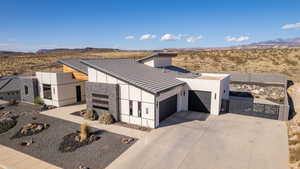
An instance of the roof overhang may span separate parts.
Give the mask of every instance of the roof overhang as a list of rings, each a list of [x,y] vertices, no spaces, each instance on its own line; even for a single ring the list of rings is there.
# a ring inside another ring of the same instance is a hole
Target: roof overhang
[[[177,53],[156,53],[151,55],[150,55],[140,59],[138,59],[135,61],[142,63],[150,59],[157,57],[176,57],[177,55]]]

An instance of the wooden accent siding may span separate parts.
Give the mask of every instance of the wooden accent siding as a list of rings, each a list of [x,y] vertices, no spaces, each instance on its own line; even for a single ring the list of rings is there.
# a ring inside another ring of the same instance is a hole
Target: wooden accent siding
[[[82,80],[88,80],[88,76],[82,73],[77,71],[72,68],[65,65],[63,65],[63,72],[72,72],[75,78],[75,79]]]

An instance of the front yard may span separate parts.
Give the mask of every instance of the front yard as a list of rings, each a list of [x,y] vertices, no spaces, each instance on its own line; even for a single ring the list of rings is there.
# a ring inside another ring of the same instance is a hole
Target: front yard
[[[80,129],[80,125],[76,123],[71,122],[40,114],[38,107],[23,103],[17,106],[10,106],[0,111],[0,113],[10,111],[20,116],[16,118],[17,122],[15,126],[4,133],[0,134],[0,144],[9,147],[60,167],[66,169],[73,169],[77,168],[81,165],[91,169],[98,168],[104,168],[132,145],[135,143],[136,139],[129,143],[124,143],[123,139],[130,139],[129,137],[94,128],[89,129],[91,134],[92,132],[94,140],[86,142],[86,144],[76,144],[77,149],[70,151],[65,151],[61,149],[62,145],[69,145],[68,140],[64,140],[64,138],[72,133],[76,135]],[[15,137],[17,133],[18,137]]]

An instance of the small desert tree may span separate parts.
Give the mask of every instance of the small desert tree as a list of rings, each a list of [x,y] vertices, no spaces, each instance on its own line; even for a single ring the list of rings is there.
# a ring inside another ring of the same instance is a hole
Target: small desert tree
[[[89,126],[85,123],[84,123],[80,125],[80,142],[85,142],[83,141],[87,140],[89,133]]]

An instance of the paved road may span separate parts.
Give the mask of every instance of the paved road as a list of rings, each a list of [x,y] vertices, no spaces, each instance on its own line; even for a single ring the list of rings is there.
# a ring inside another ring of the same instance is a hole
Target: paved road
[[[135,144],[107,167],[109,169],[167,169],[259,169],[288,169],[288,153],[287,132],[284,122],[259,118],[250,117],[231,114],[227,114],[219,116],[207,116],[203,114],[187,112],[188,113],[178,113],[166,120],[161,128],[154,130]]]

